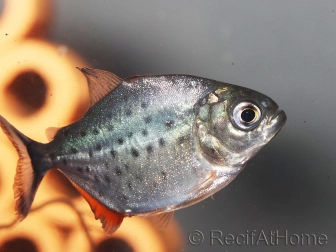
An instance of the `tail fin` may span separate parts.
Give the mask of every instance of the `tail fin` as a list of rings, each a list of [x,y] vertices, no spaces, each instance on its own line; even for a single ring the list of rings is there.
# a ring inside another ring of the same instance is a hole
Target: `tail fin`
[[[7,120],[0,116],[0,126],[15,147],[18,153],[19,157],[17,164],[16,172],[13,189],[14,189],[14,196],[16,200],[16,204],[15,209],[17,213],[19,221],[22,221],[27,215],[30,209],[36,193],[38,187],[48,167],[40,167],[43,166],[47,166],[46,162],[43,159],[44,155],[42,155],[35,150],[34,145],[42,145],[38,143],[25,136],[11,125]]]

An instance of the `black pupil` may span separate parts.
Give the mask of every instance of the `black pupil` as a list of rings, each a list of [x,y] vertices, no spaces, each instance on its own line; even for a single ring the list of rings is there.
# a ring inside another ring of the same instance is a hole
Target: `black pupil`
[[[255,114],[254,110],[250,109],[244,109],[246,110],[242,111],[241,116],[241,118],[243,121],[248,123],[254,120],[255,116]]]

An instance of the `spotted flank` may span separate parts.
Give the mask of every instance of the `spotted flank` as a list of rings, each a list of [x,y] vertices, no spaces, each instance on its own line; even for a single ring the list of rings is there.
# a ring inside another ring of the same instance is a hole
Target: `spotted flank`
[[[90,108],[81,120],[60,129],[51,128],[46,131],[50,142],[46,144],[39,143],[25,136],[17,130],[4,118],[0,116],[0,126],[16,148],[19,156],[14,184],[14,193],[16,201],[16,211],[21,221],[27,216],[39,185],[45,174],[52,169],[59,169],[82,195],[91,207],[96,219],[100,219],[106,234],[112,234],[121,225],[123,218],[136,215],[154,217],[164,224],[171,218],[173,211],[196,203],[210,196],[230,183],[243,168],[248,160],[252,157],[278,133],[285,123],[286,116],[272,99],[260,93],[246,88],[199,77],[183,75],[139,76],[122,79],[106,71],[81,67],[80,71],[87,77],[90,96]]]

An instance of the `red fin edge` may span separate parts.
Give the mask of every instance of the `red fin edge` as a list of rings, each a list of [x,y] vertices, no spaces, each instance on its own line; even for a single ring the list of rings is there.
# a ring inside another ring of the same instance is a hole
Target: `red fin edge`
[[[74,186],[80,193],[88,203],[90,205],[91,209],[94,214],[96,219],[100,219],[102,226],[104,230],[107,235],[112,235],[120,226],[124,218],[124,215],[120,213],[115,212],[109,209],[94,198],[92,196],[79,186],[73,182],[72,183]]]

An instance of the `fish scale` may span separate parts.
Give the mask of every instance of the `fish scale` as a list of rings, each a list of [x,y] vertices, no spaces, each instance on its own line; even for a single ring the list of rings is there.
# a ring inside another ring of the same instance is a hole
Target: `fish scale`
[[[17,149],[19,156],[14,186],[16,200],[16,210],[22,220],[28,213],[38,186],[45,173],[57,167],[67,177],[89,203],[96,218],[101,220],[106,233],[111,234],[119,227],[124,217],[136,215],[149,216],[168,213],[195,203],[210,196],[231,182],[257,152],[279,132],[286,120],[286,116],[270,98],[256,91],[230,84],[193,76],[182,75],[136,76],[123,80],[111,73],[99,69],[81,68],[88,80],[90,96],[90,108],[83,118],[76,122],[59,130],[50,143],[42,144],[25,137],[0,115],[0,126]]]
[[[199,180],[204,178],[205,174],[195,174],[193,170],[197,165],[192,162],[191,130],[195,116],[192,112],[194,104],[209,92],[214,89],[216,85],[204,85],[196,77],[180,76],[169,76],[165,77],[156,77],[138,78],[130,85],[126,80],[110,96],[103,100],[87,113],[81,121],[66,128],[66,137],[61,130],[50,145],[48,151],[57,153],[57,148],[60,148],[58,137],[63,143],[64,154],[58,154],[60,160],[65,158],[67,162],[66,166],[58,162],[53,165],[59,167],[67,176],[87,190],[94,190],[94,196],[100,200],[109,207],[119,212],[127,212],[145,213],[163,208],[167,204],[175,204],[176,191],[190,190],[199,184]],[[91,134],[81,137],[79,127],[87,128],[87,132],[100,131],[93,139]],[[78,171],[77,167],[82,167],[90,167],[90,173],[95,174],[100,184],[84,169]],[[107,111],[111,111],[109,118],[100,114],[103,108]],[[77,153],[68,155],[72,147],[81,150]],[[111,195],[119,195],[118,199],[112,202]],[[174,97],[175,103],[165,97]],[[102,146],[100,151],[95,150],[97,145]],[[145,123],[149,115],[151,119],[149,123]],[[112,148],[115,153],[115,158],[111,153]],[[183,169],[175,169],[181,165],[183,165]],[[148,102],[150,96],[156,97]],[[186,97],[184,93],[193,94]],[[133,137],[127,136],[130,131]],[[150,145],[151,151],[146,150]],[[117,141],[122,139],[123,144]],[[93,155],[89,157],[90,150]],[[113,125],[113,130],[108,129]],[[117,175],[117,170],[122,174]]]

